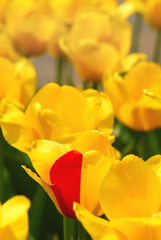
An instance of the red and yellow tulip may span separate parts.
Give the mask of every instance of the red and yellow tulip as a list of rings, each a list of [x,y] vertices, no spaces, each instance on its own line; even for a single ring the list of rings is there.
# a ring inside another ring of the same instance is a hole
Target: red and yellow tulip
[[[97,131],[84,131],[86,132],[80,133],[70,146],[65,146],[57,142],[45,140],[38,140],[33,143],[31,150],[28,154],[36,171],[40,177],[39,177],[30,170],[24,167],[27,173],[45,189],[56,206],[60,213],[68,217],[75,217],[75,214],[73,210],[73,202],[77,202],[83,205],[91,212],[96,215],[101,215],[102,211],[99,202],[98,195],[101,182],[112,163],[115,158],[115,153],[108,139],[102,134]]]

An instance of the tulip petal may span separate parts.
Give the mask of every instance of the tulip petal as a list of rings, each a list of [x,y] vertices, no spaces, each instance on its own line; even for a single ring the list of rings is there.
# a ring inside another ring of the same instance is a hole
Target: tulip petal
[[[82,158],[82,154],[77,151],[74,151],[74,150],[67,153],[58,159],[53,165],[50,170],[50,174],[51,184],[52,182],[51,188],[55,195],[61,209],[64,215],[70,217],[75,217],[75,213],[73,211],[73,202],[75,201],[79,203],[80,201],[80,188],[81,174]]]
[[[31,178],[32,178],[38,183],[42,186],[49,196],[54,203],[58,211],[62,214],[63,214],[61,210],[54,194],[50,187],[50,185],[44,181],[44,180],[39,177],[33,172],[29,169],[24,166],[22,166],[23,168]]]
[[[4,226],[9,225],[11,229],[17,240],[24,240],[27,238],[28,230],[28,217],[27,210],[28,210],[30,206],[30,202],[26,197],[22,196],[16,196],[10,199],[2,205],[1,210],[2,208],[2,223],[1,227],[6,227]]]
[[[91,150],[96,150],[102,153],[106,156],[111,157],[111,159],[114,159],[114,152],[112,147],[110,143],[106,137],[101,133],[99,131],[93,130],[89,131],[85,131],[81,133],[76,137],[75,141],[73,141],[71,148],[80,152],[83,154]]]
[[[0,239],[7,240],[17,240],[19,239],[15,237],[17,236],[15,236],[13,231],[10,226],[6,226],[2,228],[0,228]],[[23,239],[26,240],[26,239],[27,238]],[[19,240],[21,240],[20,238]]]
[[[110,169],[112,163],[111,158],[105,157],[102,153],[95,150],[93,150],[86,152],[83,156],[83,160],[82,164],[81,175],[80,204],[84,206],[91,212],[95,215],[101,215],[103,214],[99,201],[99,194],[100,186],[104,177],[109,170],[109,167]]]
[[[91,236],[93,240],[104,240],[108,239],[113,240],[127,240],[125,236],[120,232],[117,230],[116,230],[110,226],[110,222],[109,222],[106,220],[100,218],[93,215],[86,209],[84,207],[77,203],[74,203],[73,206],[76,216],[81,223],[82,223],[84,227],[88,232]]]
[[[100,203],[104,212],[110,220],[113,219],[123,217],[150,217],[154,213],[158,212],[160,208],[161,190],[161,184],[158,177],[151,167],[145,162],[141,159],[133,155],[128,155],[121,161],[116,161],[111,168],[104,179],[100,191]]]
[[[33,140],[35,136],[35,135],[32,129],[23,112],[20,110],[15,106],[11,104],[8,104],[4,106],[1,114],[1,126],[3,134],[6,140],[13,146],[17,148],[22,151],[25,151],[29,149],[30,147],[30,145]]]
[[[157,216],[159,217],[143,218],[130,218],[116,219],[111,221],[111,225],[119,231],[120,231],[128,238],[126,239],[135,240],[137,239],[142,240],[160,240],[161,238],[161,217]]]
[[[146,161],[153,169],[156,173],[158,176],[161,182],[161,155],[158,154],[158,155],[153,156]]]
[[[52,166],[55,162],[58,159],[62,156],[68,151],[69,151],[68,148],[63,145],[53,141],[45,140],[37,140],[33,142],[31,149],[28,154],[34,167],[36,171],[39,175],[43,179],[49,184],[51,184],[50,178],[50,174],[49,173]]]

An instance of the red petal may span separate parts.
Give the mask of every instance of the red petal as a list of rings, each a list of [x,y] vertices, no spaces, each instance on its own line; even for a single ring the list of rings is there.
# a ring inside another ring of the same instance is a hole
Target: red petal
[[[75,217],[75,214],[73,210],[73,202],[77,202],[80,203],[80,190],[81,174],[81,170],[83,155],[79,152],[74,150],[67,153],[58,159],[53,165],[50,170],[50,177],[52,185],[50,185],[51,188],[54,193],[62,212],[65,216],[71,217]]]

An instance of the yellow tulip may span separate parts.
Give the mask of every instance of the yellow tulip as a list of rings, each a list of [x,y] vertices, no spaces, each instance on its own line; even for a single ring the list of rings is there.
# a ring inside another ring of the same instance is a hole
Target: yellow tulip
[[[11,1],[12,0],[1,0],[0,3],[0,21],[1,23],[5,23],[6,19],[6,16],[9,5]]]
[[[106,12],[113,11],[117,6],[118,5],[116,0],[105,0],[107,1],[101,0],[77,0],[79,1],[71,0],[51,0],[51,2],[54,14],[59,20],[69,25],[70,23],[70,25],[74,22],[75,18],[78,13],[78,12],[96,10],[100,10],[104,12]]]
[[[65,34],[69,31],[70,27],[67,25],[61,22],[62,21],[53,20],[53,32],[51,38],[48,43],[47,48],[48,53],[52,56],[56,58],[66,58],[66,56],[64,52],[62,50],[59,45],[59,39]]]
[[[152,99],[145,95],[143,91],[145,89],[150,92],[154,92],[159,95],[161,94],[161,69],[160,65],[152,62],[141,61],[133,67],[130,71],[126,73],[124,77],[122,77],[117,73],[114,74],[108,77],[104,81],[104,91],[109,94],[111,98],[116,116],[122,123],[131,128],[138,131],[147,131],[155,129],[161,126],[161,105],[156,99]]]
[[[13,45],[11,40],[8,35],[6,31],[6,29],[4,25],[0,25],[0,57],[4,57],[10,59],[12,61],[16,61],[21,56],[16,51]]]
[[[86,13],[78,14],[78,15],[71,29],[68,34],[60,39],[59,43],[61,48],[62,48],[73,64],[80,77],[84,80],[89,82],[93,81],[98,82],[102,80],[102,77],[105,72],[110,73],[117,69],[119,67],[121,59],[127,55],[130,48],[131,42],[131,25],[125,20],[118,15],[113,15],[109,13],[95,12],[88,12]]]
[[[29,227],[28,220],[28,216],[27,212],[30,206],[30,201],[24,196],[16,196],[10,199],[2,205],[0,205],[0,239],[7,240],[26,240],[28,235]]]
[[[72,0],[52,0],[50,1],[53,11],[54,18],[53,25],[53,32],[50,42],[49,40],[48,53],[55,57],[66,57],[66,55],[64,51],[63,52],[59,45],[59,40],[61,37],[69,32],[71,27],[75,21],[76,15],[80,12],[96,10],[98,11],[98,8],[100,11],[107,12],[112,12],[117,6],[117,1],[115,0],[105,0],[107,1],[101,0],[76,0],[78,1]]]
[[[51,198],[60,213],[68,217],[75,217],[75,213],[73,211],[73,202],[79,202],[95,215],[102,215],[102,211],[99,202],[99,190],[102,180],[115,158],[115,155],[110,143],[106,137],[98,131],[92,131],[85,131],[78,135],[71,145],[72,146],[65,146],[57,142],[46,140],[38,140],[33,143],[31,150],[28,154],[36,171],[40,177],[39,177],[30,170],[24,167],[27,173],[44,188]]]
[[[126,0],[129,2],[133,3],[134,7],[136,10],[137,11],[143,15],[143,17],[145,20],[150,26],[159,30],[161,30],[161,0]]]
[[[40,90],[32,99],[25,112],[11,104],[5,105],[1,117],[1,126],[4,136],[9,143],[15,147],[25,152],[29,150],[33,140],[40,139],[45,139],[65,143],[71,142],[74,136],[85,130],[98,130],[103,132],[107,136],[111,134],[113,125],[113,111],[111,102],[106,94],[91,89],[81,92],[75,88],[70,86],[65,86],[61,87],[54,83],[49,83]]]
[[[1,80],[0,85],[0,112],[2,111],[3,107],[6,103],[12,103],[16,105],[20,108],[24,109],[28,103],[35,92],[36,90],[36,73],[34,68],[30,61],[24,58],[19,59],[15,62],[14,63],[9,60],[5,58],[0,57],[0,76]]]
[[[18,51],[23,55],[27,56],[40,54],[43,53],[46,49],[48,42],[52,35],[53,28],[52,23],[53,25],[53,12],[49,1],[41,0],[36,1],[34,0],[15,0],[11,2],[8,12],[6,22],[7,31],[10,37],[11,38],[16,49]]]
[[[146,162],[139,158],[133,155],[125,156],[122,161],[115,161],[103,180],[100,189],[100,204],[104,213],[110,221],[95,217],[82,206],[77,203],[74,204],[74,209],[77,217],[88,231],[94,240],[103,240],[107,239],[118,240],[157,240],[161,239],[161,183],[160,178],[157,172],[158,166],[158,160],[161,164],[161,155],[154,156]]]

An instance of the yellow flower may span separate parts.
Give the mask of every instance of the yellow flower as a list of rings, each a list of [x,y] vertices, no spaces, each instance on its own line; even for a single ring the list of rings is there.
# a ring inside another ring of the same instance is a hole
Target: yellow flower
[[[53,28],[52,24],[53,22],[53,12],[50,5],[48,0],[44,1],[44,0],[35,1],[35,0],[16,0],[12,1],[8,10],[7,18],[6,23],[7,31],[9,35],[12,40],[15,47],[22,55],[27,55],[27,56],[39,54],[43,53],[46,49],[48,42],[51,37]]]
[[[54,83],[49,83],[40,90],[32,99],[25,112],[22,111],[10,103],[4,107],[1,118],[1,125],[4,136],[9,143],[15,147],[25,152],[29,150],[33,140],[40,139],[45,139],[65,143],[69,143],[76,134],[85,130],[98,130],[104,132],[105,136],[111,134],[113,125],[113,111],[111,102],[106,94],[91,89],[81,92],[75,88],[70,86],[65,86],[61,87]]]
[[[36,73],[34,68],[30,61],[24,58],[21,58],[15,62],[14,63],[9,60],[5,58],[0,57],[0,79],[1,77],[0,86],[0,112],[2,111],[3,105],[4,105],[9,102],[14,104],[23,109],[25,108],[28,103],[35,92],[36,90]]]
[[[158,171],[159,168],[158,163],[161,159],[161,155],[154,156],[146,162],[139,158],[133,155],[128,155],[121,161],[115,161],[102,182],[100,190],[100,204],[105,214],[110,221],[95,217],[84,208],[75,202],[74,209],[77,217],[88,231],[94,240],[103,240],[107,239],[118,240],[157,240],[161,239],[161,183]]]
[[[145,20],[150,26],[159,30],[161,30],[161,0],[126,0],[134,4],[134,7],[137,11],[143,15],[143,17]]]
[[[12,42],[7,33],[6,30],[5,26],[0,24],[0,57],[4,57],[10,59],[12,61],[17,61],[20,56],[16,51],[12,43]]]
[[[147,91],[154,92],[159,95],[161,94],[161,69],[160,65],[152,62],[141,61],[133,67],[130,71],[126,73],[124,77],[122,77],[117,73],[114,74],[108,77],[104,81],[104,91],[109,94],[111,98],[116,116],[122,123],[131,128],[138,131],[147,131],[155,129],[161,126],[161,105],[156,99],[152,99],[146,96],[142,90],[147,89]]]
[[[89,131],[91,130],[80,133],[69,147],[56,142],[47,140],[38,140],[33,143],[31,150],[28,154],[36,171],[40,177],[39,177],[30,170],[24,167],[27,173],[44,188],[51,198],[60,213],[68,217],[75,217],[75,213],[73,211],[73,202],[79,202],[95,215],[102,215],[102,211],[99,202],[99,190],[102,180],[115,158],[115,155],[110,143],[106,137],[98,131]]]
[[[131,27],[129,23],[118,15],[113,15],[108,13],[96,12],[86,12],[78,15],[71,29],[67,35],[59,40],[60,46],[65,52],[73,64],[76,70],[82,79],[89,82],[92,81],[98,82],[102,80],[102,77],[105,72],[111,73],[119,67],[121,59],[125,57],[128,53],[131,43]]]
[[[1,23],[5,23],[6,19],[6,16],[9,5],[11,1],[12,0],[1,0],[0,3],[0,21]]]
[[[65,23],[69,25],[70,24],[71,25],[75,20],[75,18],[78,13],[78,12],[95,10],[100,11],[107,12],[111,11],[112,12],[116,7],[118,5],[116,0],[105,0],[107,1],[101,0],[81,0],[77,1],[73,0],[51,0],[51,2],[54,14],[60,21]]]
[[[67,25],[61,22],[62,21],[53,20],[53,32],[51,38],[48,43],[47,50],[50,55],[56,58],[65,58],[66,56],[64,52],[62,50],[59,45],[59,39],[65,34],[69,31],[70,27]]]
[[[29,232],[28,216],[27,212],[30,206],[30,201],[24,196],[16,196],[10,199],[2,205],[0,205],[0,239],[7,240],[27,240],[28,230]]]

